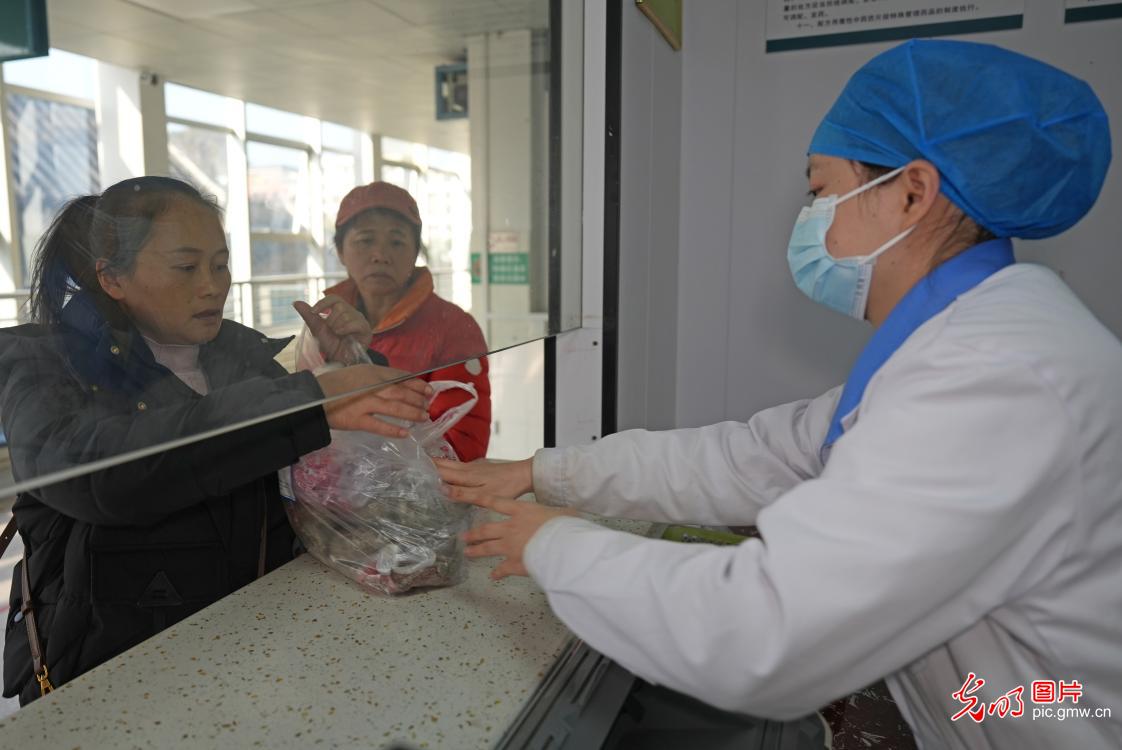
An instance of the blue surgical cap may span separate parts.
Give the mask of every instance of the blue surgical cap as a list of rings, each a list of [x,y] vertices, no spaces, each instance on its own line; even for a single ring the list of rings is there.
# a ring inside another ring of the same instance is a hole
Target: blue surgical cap
[[[1088,84],[1052,66],[993,45],[945,40],[912,40],[876,56],[854,74],[812,138],[809,153],[845,158],[895,168],[917,159],[929,160],[940,171],[943,193],[970,218],[999,237],[1043,238],[1057,234],[1074,225],[1092,207],[1102,187],[1111,158],[1109,125],[1105,110]]]

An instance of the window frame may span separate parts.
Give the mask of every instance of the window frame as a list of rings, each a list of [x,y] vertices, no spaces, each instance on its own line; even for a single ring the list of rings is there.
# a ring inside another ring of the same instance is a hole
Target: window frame
[[[165,115],[164,130],[166,134],[170,125],[177,125],[185,127],[204,130],[220,134],[228,138],[232,137],[236,140],[240,140],[237,132],[233,128],[188,120],[182,118],[172,117]],[[228,155],[227,156],[227,177],[228,183],[232,183],[234,178],[233,173]],[[168,156],[170,173],[170,149]],[[170,137],[168,137],[168,147],[170,148]],[[227,202],[229,202],[230,197],[228,192],[227,198]],[[224,211],[226,207],[222,207]]]
[[[9,253],[13,290],[9,292],[0,292],[0,301],[6,298],[25,299],[30,295],[29,279],[25,277],[23,266],[24,252],[14,174],[12,166],[12,134],[8,124],[8,94],[13,93],[26,98],[42,100],[86,109],[94,114],[95,140],[99,138],[96,101],[5,82],[0,75],[0,118],[4,118],[1,128],[3,135],[3,157],[5,188],[7,195],[9,214],[8,226],[10,230]],[[34,248],[29,248],[27,260],[29,269],[34,260],[30,255]],[[100,181],[100,162],[98,168]]]
[[[323,276],[328,279],[341,280],[346,278],[346,271],[328,271],[328,257],[338,250],[334,245],[334,223],[329,221],[329,215],[338,211],[331,211],[323,199],[323,193],[321,189],[320,199],[323,228],[322,254],[320,267]],[[361,151],[357,135],[359,131],[353,131],[357,134],[351,151],[344,150],[334,147],[321,147],[318,156],[318,162],[319,174],[322,186],[326,186],[323,167],[323,157],[327,154],[351,157],[355,176],[355,187],[362,184],[363,167]],[[374,174],[381,174],[376,169]],[[326,121],[321,121],[321,134],[322,124]]]
[[[315,193],[313,182],[316,176],[312,171],[318,167],[318,156],[314,148],[306,143],[247,132],[243,143],[246,159],[247,201],[249,200],[249,172],[252,167],[249,162],[249,143],[258,143],[305,152],[306,160],[306,192],[312,197]],[[316,211],[310,207],[307,219],[307,231],[290,233],[253,230],[252,218],[249,227],[249,234],[251,253],[254,240],[286,242],[304,241],[309,247],[323,246],[316,239]],[[250,273],[251,280],[257,275],[251,264]],[[292,275],[310,275],[306,266],[304,274],[281,274],[285,276]],[[263,276],[276,276],[276,274],[263,274]]]

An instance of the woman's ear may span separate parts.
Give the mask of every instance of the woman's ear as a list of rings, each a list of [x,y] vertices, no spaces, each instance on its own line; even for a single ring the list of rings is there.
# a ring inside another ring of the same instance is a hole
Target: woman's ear
[[[104,292],[111,298],[117,301],[122,301],[125,296],[125,292],[121,285],[119,275],[110,269],[107,259],[98,259],[95,263],[95,271],[99,283]]]
[[[908,164],[900,176],[905,198],[905,205],[904,210],[908,217],[908,224],[915,224],[927,214],[935,204],[939,194],[941,182],[938,170],[933,164],[925,160],[919,159]]]

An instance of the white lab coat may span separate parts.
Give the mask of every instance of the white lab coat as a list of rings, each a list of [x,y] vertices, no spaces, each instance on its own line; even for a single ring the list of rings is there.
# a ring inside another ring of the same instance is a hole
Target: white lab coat
[[[706,524],[757,524],[764,538],[725,548],[642,539],[574,518],[552,519],[531,539],[524,561],[558,615],[577,635],[640,676],[728,709],[779,719],[804,715],[883,677],[923,748],[1122,748],[1122,347],[1053,273],[1039,266],[1016,264],[989,278],[914,332],[870,381],[855,415],[823,467],[818,455],[840,390],[761,412],[746,422],[664,432],[627,431],[590,446],[540,451],[533,462],[537,498],[609,516]],[[1110,708],[1114,718],[1032,719],[1031,682],[1077,679],[1084,688],[1077,708]],[[972,670],[987,681],[977,695],[986,702],[1023,685],[1024,717],[949,720],[964,704],[952,698]]]

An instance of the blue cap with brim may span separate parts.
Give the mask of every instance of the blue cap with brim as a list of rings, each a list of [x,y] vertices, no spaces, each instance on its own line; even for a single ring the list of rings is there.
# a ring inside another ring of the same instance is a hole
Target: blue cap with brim
[[[845,158],[895,168],[917,159],[929,160],[940,171],[943,193],[970,218],[999,237],[1043,238],[1057,234],[1076,224],[1092,207],[1099,194],[1112,157],[1107,113],[1088,84],[1050,65],[993,45],[946,40],[912,40],[876,56],[852,76],[813,136],[808,153]]]

